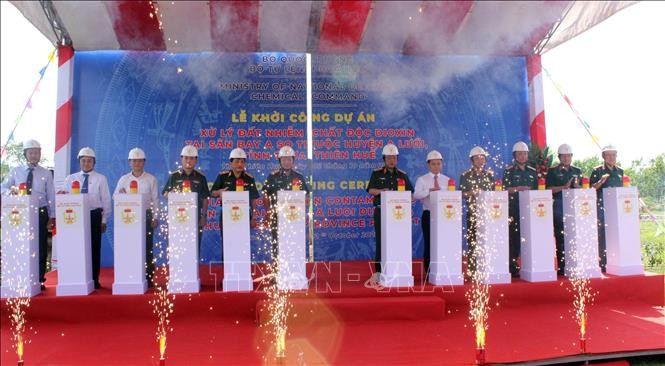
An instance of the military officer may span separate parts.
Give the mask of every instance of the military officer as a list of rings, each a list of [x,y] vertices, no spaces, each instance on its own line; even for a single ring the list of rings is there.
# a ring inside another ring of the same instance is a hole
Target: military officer
[[[538,181],[538,175],[536,169],[527,165],[529,148],[526,143],[520,141],[515,143],[512,150],[513,152],[514,164],[509,166],[504,170],[503,183],[504,188],[508,190],[509,196],[509,264],[511,275],[515,277],[519,276],[519,269],[518,259],[520,255],[521,240],[520,227],[519,198],[519,192],[528,190],[537,189]]]
[[[475,146],[470,151],[469,156],[472,167],[461,174],[460,179],[460,189],[467,207],[466,223],[467,231],[467,259],[468,267],[471,272],[475,271],[476,266],[475,249],[477,241],[476,232],[479,219],[478,214],[477,198],[481,191],[491,191],[494,187],[494,175],[491,170],[485,169],[487,153],[481,146]]]
[[[382,160],[385,162],[383,167],[373,170],[367,188],[367,192],[373,196],[375,240],[375,272],[369,281],[378,282],[381,272],[381,192],[386,191],[394,191],[398,190],[398,180],[403,180],[405,184],[405,190],[413,192],[414,190],[407,174],[403,171],[397,168],[399,151],[396,145],[388,143],[382,148]]]
[[[198,194],[198,205],[200,217],[199,220],[198,246],[200,251],[202,232],[203,227],[207,219],[208,198],[210,194],[206,177],[203,173],[195,169],[198,159],[198,151],[194,146],[186,145],[181,151],[181,161],[182,167],[171,174],[162,190],[162,194],[167,197],[170,192],[182,192],[185,180],[190,182],[190,191]]]
[[[560,276],[565,274],[564,233],[562,191],[566,189],[578,188],[580,183],[580,178],[582,174],[581,169],[572,165],[573,150],[571,146],[567,144],[561,144],[558,149],[558,157],[560,162],[557,166],[549,168],[547,173],[546,184],[547,188],[552,190],[553,196],[553,218],[557,256],[558,269],[557,272]]]
[[[280,168],[270,173],[264,185],[263,190],[267,211],[268,223],[271,230],[271,254],[274,261],[277,257],[277,213],[276,209],[277,199],[277,192],[281,190],[293,190],[294,186],[309,193],[310,191],[303,175],[294,169],[295,161],[295,152],[293,148],[289,146],[282,146],[278,153],[278,157]]]
[[[617,149],[612,145],[606,145],[602,150],[603,164],[594,168],[591,174],[589,181],[590,185],[596,190],[597,194],[598,239],[600,261],[599,262],[602,272],[606,272],[606,264],[607,260],[606,253],[606,241],[603,197],[602,188],[619,187],[623,186],[623,177],[624,173],[622,169],[616,165],[617,159]]]

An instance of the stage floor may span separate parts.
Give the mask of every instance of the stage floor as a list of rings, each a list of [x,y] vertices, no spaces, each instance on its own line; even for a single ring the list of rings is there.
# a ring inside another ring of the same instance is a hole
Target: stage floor
[[[464,294],[469,285],[434,287],[423,283],[416,268],[416,286],[408,290],[365,287],[371,266],[368,262],[325,262],[309,267],[310,273],[315,272],[309,291],[292,295],[294,307],[290,318],[285,364],[375,365],[398,364],[473,364],[475,355],[475,342]],[[82,297],[55,297],[56,271],[48,274],[47,291],[32,299],[27,315],[29,329],[25,354],[26,365],[157,365],[156,319],[149,301],[155,294],[111,296],[112,269],[103,269],[101,281],[104,288]],[[261,304],[267,299],[259,282],[252,293],[224,293],[214,285],[221,281],[222,266],[201,266],[202,293],[177,295],[167,345],[167,365],[274,364],[272,341],[267,326],[260,326]],[[530,283],[516,279],[510,285],[492,285],[486,357],[489,363],[505,363],[552,359],[580,355],[577,342],[578,328],[572,317],[572,295],[565,277],[554,282]],[[665,352],[665,281],[662,275],[649,274],[627,277],[606,276],[592,280],[591,285],[597,294],[589,312],[587,353],[594,356],[639,351]],[[17,360],[11,345],[7,308],[3,305],[0,332],[2,343],[1,364],[13,364]],[[258,277],[263,271],[258,265],[255,270]]]

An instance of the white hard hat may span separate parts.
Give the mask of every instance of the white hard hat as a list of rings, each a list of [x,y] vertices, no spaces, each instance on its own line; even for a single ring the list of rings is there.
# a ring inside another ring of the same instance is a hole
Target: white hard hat
[[[431,150],[427,155],[426,161],[428,162],[431,160],[433,160],[438,159],[443,160],[442,154],[435,150]]]
[[[602,148],[602,152],[606,152],[610,151],[617,152],[617,148],[613,145],[609,144],[611,145],[607,145]]]
[[[180,155],[186,157],[198,157],[198,152],[197,148],[191,145],[187,145],[183,147],[183,148]]]
[[[143,150],[137,147],[138,148],[134,148],[129,151],[128,158],[129,160],[134,159],[147,159]]]
[[[26,140],[23,144],[23,150],[34,148],[42,149],[39,143],[39,142],[33,139],[28,139],[30,140]]]
[[[399,155],[399,152],[397,146],[394,145],[389,143],[384,146],[382,150],[382,155],[387,156],[395,156]]]
[[[562,144],[561,144],[558,149],[558,154],[573,154],[573,150],[571,146],[568,144],[564,144],[566,143]]]
[[[89,157],[96,158],[96,157],[95,153],[93,149],[89,147],[84,147],[82,148],[81,148],[77,156],[77,158],[81,159],[80,158],[85,156]]]
[[[295,157],[295,152],[292,147],[288,146],[284,146],[279,150],[278,154],[278,158],[285,157]]]
[[[476,155],[482,155],[487,156],[488,154],[483,148],[479,146],[474,146],[470,151],[469,156],[470,158]]]
[[[513,147],[512,151],[515,152],[527,152],[529,151],[529,147],[528,146],[525,142],[519,141],[513,145]]]
[[[236,158],[248,159],[247,158],[247,156],[245,152],[242,148],[234,148],[230,153],[229,158],[230,160]]]

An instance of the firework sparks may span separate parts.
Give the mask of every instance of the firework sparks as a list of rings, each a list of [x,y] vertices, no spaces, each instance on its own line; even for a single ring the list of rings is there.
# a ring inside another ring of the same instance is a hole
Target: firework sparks
[[[6,301],[12,334],[12,346],[16,353],[19,364],[23,364],[23,358],[27,341],[25,336],[27,319],[27,310],[30,306],[31,302],[30,294],[34,292],[33,288],[38,285],[32,278],[28,265],[29,258],[33,258],[38,254],[34,252],[30,253],[30,242],[35,239],[35,227],[31,228],[24,219],[29,210],[27,206],[17,205],[8,210],[2,216],[2,236],[3,240],[2,261],[2,278],[3,296],[7,297]]]
[[[167,334],[172,331],[170,324],[170,317],[174,311],[175,294],[170,293],[168,287],[170,276],[168,268],[164,261],[171,253],[165,254],[162,241],[157,241],[157,255],[153,257],[153,264],[154,272],[151,278],[152,283],[155,289],[154,297],[149,300],[149,304],[153,307],[153,314],[157,316],[156,342],[157,340],[160,359],[160,365],[165,365],[165,354],[167,346]],[[160,222],[166,222],[168,211],[165,206],[158,212],[161,212],[161,218]],[[167,225],[161,225],[160,230],[163,238],[168,238],[168,229]],[[161,264],[157,265],[158,262],[162,262]]]
[[[571,292],[573,296],[573,304],[572,315],[579,328],[579,347],[581,353],[586,353],[586,348],[588,329],[588,310],[593,303],[596,293],[591,287],[591,282],[590,278],[598,271],[598,254],[596,250],[597,246],[595,239],[597,236],[596,225],[585,225],[582,221],[578,222],[567,215],[564,218],[564,224],[572,225],[576,236],[569,242],[567,237],[566,250],[566,271],[569,278],[569,287],[566,289]],[[586,196],[581,198],[580,202],[573,202],[574,205],[580,207],[580,216],[591,216],[595,222],[596,215],[590,215],[590,212],[582,211],[588,205]]]
[[[498,249],[493,243],[500,241],[494,238],[501,234],[478,229],[485,226],[483,221],[497,219],[481,214],[493,208],[488,208],[475,196],[467,198],[468,213],[469,217],[466,239],[469,244],[467,274],[471,280],[471,284],[465,295],[469,305],[469,319],[473,324],[476,346],[475,362],[480,365],[485,364],[486,339],[488,328],[488,319],[490,308],[490,282],[492,262],[496,255]],[[496,187],[491,172],[476,170],[476,171],[467,175],[468,183],[472,191],[488,191],[501,188]]]

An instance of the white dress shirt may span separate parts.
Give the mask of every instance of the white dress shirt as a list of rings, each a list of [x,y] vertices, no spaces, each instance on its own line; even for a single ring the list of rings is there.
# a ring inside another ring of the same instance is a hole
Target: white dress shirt
[[[33,169],[33,174],[31,194],[37,196],[39,207],[47,207],[49,218],[55,218],[55,193],[52,173],[43,167],[36,165]],[[30,166],[25,165],[17,167],[11,169],[6,178],[1,185],[1,191],[4,196],[10,194],[12,186],[17,188],[22,183],[27,183],[27,179]]]
[[[136,180],[138,184],[138,193],[142,194],[146,194],[149,200],[152,211],[156,213],[159,207],[159,192],[157,179],[152,175],[144,171],[141,176],[137,177],[130,172],[119,179],[113,195],[119,194],[121,189],[124,189],[126,193],[130,193],[130,187],[131,181]]]
[[[429,172],[417,178],[413,195],[415,199],[420,199],[424,210],[430,210],[430,201],[429,196],[430,192],[430,188],[434,188],[434,180],[435,174]],[[449,177],[442,174],[438,174],[438,181],[439,189],[442,190],[448,189],[447,188]]]
[[[107,180],[105,176],[93,170],[86,174],[89,174],[88,181],[88,189],[87,200],[90,210],[94,210],[100,208],[103,210],[102,219],[102,223],[106,223],[111,215],[112,213],[111,198]],[[71,189],[71,185],[73,181],[79,181],[81,189],[83,188],[84,178],[84,172],[80,171],[66,177],[63,189],[65,192],[70,193]]]

